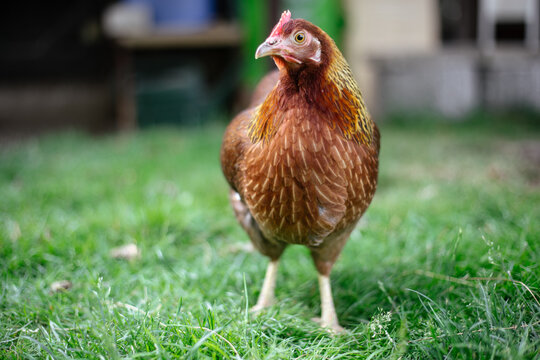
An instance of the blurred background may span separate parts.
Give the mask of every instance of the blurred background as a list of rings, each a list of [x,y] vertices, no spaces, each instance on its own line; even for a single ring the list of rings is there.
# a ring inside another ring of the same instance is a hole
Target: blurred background
[[[302,17],[319,25],[336,41],[347,57],[371,110],[382,121],[391,113],[425,111],[438,113],[449,119],[458,119],[477,109],[495,110],[513,108],[540,110],[539,6],[537,0],[278,0],[60,0],[52,2],[31,0],[23,2],[7,2],[3,5],[0,36],[0,134],[3,139],[37,134],[62,129],[80,129],[96,132],[116,131],[165,124],[191,125],[203,123],[220,115],[225,118],[242,108],[255,84],[274,65],[267,59],[254,61],[255,48],[264,40],[284,9],[290,9],[294,17]]]
[[[211,359],[234,358],[234,351],[248,359],[336,358],[481,359],[538,359],[540,335],[540,114],[539,0],[95,0],[5,1],[0,10],[0,359],[27,358],[170,358]],[[344,337],[326,337],[310,319],[319,314],[319,291],[313,264],[304,247],[293,247],[284,254],[278,277],[276,306],[255,319],[244,311],[256,300],[267,262],[262,255],[246,253],[247,236],[234,217],[228,199],[229,186],[220,172],[219,153],[225,125],[245,106],[256,83],[274,65],[270,58],[254,60],[254,53],[285,9],[320,26],[337,42],[349,62],[382,135],[377,194],[331,274],[335,303],[340,322],[349,330]]]

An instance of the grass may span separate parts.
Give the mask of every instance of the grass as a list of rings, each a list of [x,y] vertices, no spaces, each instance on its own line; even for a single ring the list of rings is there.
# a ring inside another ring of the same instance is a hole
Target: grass
[[[331,274],[338,317],[349,332],[341,336],[330,336],[310,320],[320,312],[316,273],[305,248],[291,246],[284,255],[277,283],[278,304],[258,317],[246,312],[258,295],[267,262],[262,255],[240,251],[238,244],[248,240],[234,219],[227,201],[227,186],[220,173],[218,154],[223,125],[212,125],[198,129],[157,129],[124,135],[95,138],[79,134],[63,134],[44,137],[3,148],[0,153],[0,358],[75,358],[108,359],[130,358],[245,359],[451,359],[536,359],[540,350],[540,195],[540,128],[507,115],[492,117],[480,114],[467,124],[402,121],[382,126],[382,147],[379,189],[372,205],[354,233]],[[141,250],[141,257],[130,261],[112,259],[109,251],[116,246],[135,242]],[[74,285],[65,292],[52,292],[51,283],[67,279]]]

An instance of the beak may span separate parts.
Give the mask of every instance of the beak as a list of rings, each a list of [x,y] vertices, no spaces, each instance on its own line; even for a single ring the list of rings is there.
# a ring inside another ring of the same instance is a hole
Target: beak
[[[255,55],[255,59],[258,59],[262,57],[273,55],[280,55],[281,53],[281,49],[277,46],[279,42],[273,39],[268,39],[260,45],[257,49]]]
[[[257,48],[255,55],[255,59],[267,56],[278,56],[282,58],[287,62],[292,63],[301,64],[302,62],[293,55],[290,52],[286,47],[281,44],[281,40],[274,37],[270,37]]]

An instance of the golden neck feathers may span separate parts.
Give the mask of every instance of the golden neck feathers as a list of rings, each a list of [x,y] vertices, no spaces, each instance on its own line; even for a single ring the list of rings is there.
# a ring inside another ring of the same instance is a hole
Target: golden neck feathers
[[[327,120],[332,128],[336,128],[345,138],[367,146],[371,145],[373,141],[374,124],[370,117],[357,84],[345,59],[332,40],[328,64],[314,71],[309,69],[301,70],[303,74],[290,74],[287,69],[281,70],[280,80],[262,103],[257,107],[248,131],[250,138],[253,143],[270,141],[283,118],[282,114],[293,106],[300,107],[305,107],[306,111],[317,111],[321,114],[320,118]],[[291,86],[295,91],[290,91]],[[290,85],[291,81],[295,85]]]

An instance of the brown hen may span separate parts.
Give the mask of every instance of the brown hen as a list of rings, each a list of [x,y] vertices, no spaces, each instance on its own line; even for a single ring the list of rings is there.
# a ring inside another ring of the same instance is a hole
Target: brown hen
[[[291,19],[291,13],[286,11],[270,35],[258,48],[255,57],[272,56],[279,70],[266,76],[256,89],[250,107],[235,117],[225,132],[221,152],[222,171],[231,187],[230,198],[236,217],[256,248],[270,259],[260,296],[253,310],[259,310],[272,304],[279,258],[290,243],[308,246],[318,272],[321,301],[321,325],[336,330],[340,329],[333,302],[329,277],[332,267],[355,226],[373,198],[377,184],[379,143],[380,135],[377,127],[368,114],[356,82],[346,61],[332,39],[318,27],[302,19]]]

